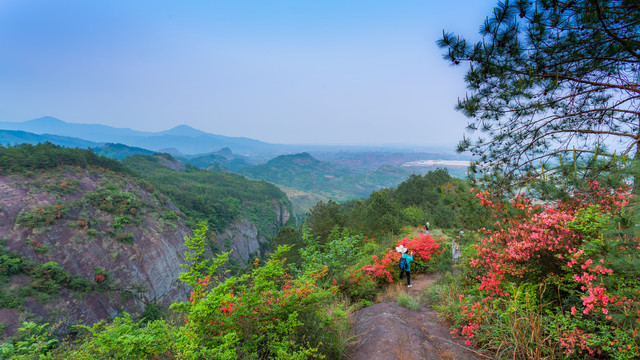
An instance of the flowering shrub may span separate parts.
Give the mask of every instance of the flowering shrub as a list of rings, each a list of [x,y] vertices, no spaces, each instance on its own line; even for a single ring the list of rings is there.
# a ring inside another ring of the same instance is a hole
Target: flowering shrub
[[[371,275],[377,282],[393,282],[394,278],[398,273],[398,264],[401,254],[393,249],[388,249],[381,258],[375,255],[371,257],[375,263],[363,266],[361,270]],[[409,238],[403,238],[396,246],[402,245],[413,252],[414,259],[426,262],[430,260],[434,254],[438,254],[441,250],[438,243],[432,239],[428,234],[422,234]]]
[[[88,202],[92,205],[111,214],[119,214],[133,216],[139,213],[142,201],[139,197],[132,193],[120,190],[114,185],[110,183],[92,192],[86,193],[85,196]]]
[[[370,300],[375,295],[377,283],[367,274],[361,271],[356,267],[350,267],[336,277],[332,281],[332,285],[336,285],[340,293],[347,295],[351,301],[356,301],[361,299]]]
[[[332,291],[320,287],[318,280],[326,274],[327,266],[306,273],[295,279],[286,272],[285,260],[281,257],[288,247],[281,247],[264,266],[255,268],[251,274],[229,278],[209,291],[192,293],[192,304],[185,316],[185,323],[180,332],[182,347],[192,354],[196,351],[205,357],[225,349],[229,352],[229,358],[235,358],[241,354],[252,354],[260,358],[313,358],[318,352],[335,355],[339,352],[331,349],[332,337],[338,337],[337,332],[332,328],[331,315],[323,311],[334,295]],[[205,288],[205,279],[200,279],[202,283],[201,289]],[[183,355],[179,349],[178,354]]]
[[[189,251],[185,254],[188,261],[184,266],[188,271],[180,275],[180,279],[186,282],[193,290],[188,302],[171,305],[183,313],[185,324],[178,329],[175,350],[178,358],[203,358],[232,359],[248,357],[306,359],[326,355],[337,358],[341,350],[333,347],[338,336],[332,314],[326,311],[327,306],[334,298],[335,285],[323,289],[320,279],[326,276],[329,267],[324,266],[308,270],[295,278],[288,272],[284,254],[291,247],[282,245],[263,266],[257,258],[251,272],[241,276],[231,277],[211,288],[217,269],[223,264],[229,253],[220,255],[215,261],[210,261],[203,256],[208,228],[201,222],[200,228],[194,231],[194,236],[185,238]]]
[[[539,309],[526,308],[528,316],[535,320],[537,334],[543,334],[546,342],[528,343],[524,346],[546,346],[565,357],[595,357],[628,359],[640,357],[640,338],[638,332],[640,321],[640,272],[633,270],[640,262],[640,238],[636,235],[625,235],[621,232],[623,224],[633,225],[629,218],[629,206],[632,196],[626,188],[606,190],[596,182],[592,182],[570,199],[535,206],[531,198],[521,195],[508,202],[492,199],[487,192],[476,194],[486,208],[493,209],[494,227],[479,229],[486,237],[475,246],[476,253],[467,264],[474,270],[477,279],[476,288],[467,291],[474,296],[461,295],[455,301],[459,314],[454,316],[457,326],[453,333],[466,339],[467,343],[493,341],[501,316],[494,308],[505,314],[523,312],[523,304],[512,291],[528,284],[541,289],[550,286],[556,290],[549,292],[537,290],[527,298],[540,303]],[[514,324],[509,324],[511,337],[504,342],[517,343]],[[553,317],[542,322],[544,316]]]
[[[23,226],[33,228],[51,225],[57,220],[64,217],[68,212],[68,207],[62,204],[40,207],[26,211],[17,217],[17,223]]]

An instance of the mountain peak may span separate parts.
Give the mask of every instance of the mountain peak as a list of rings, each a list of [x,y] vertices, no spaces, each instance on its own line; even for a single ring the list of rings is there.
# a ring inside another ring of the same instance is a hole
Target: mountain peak
[[[173,128],[163,132],[160,134],[167,135],[186,136],[193,137],[205,135],[207,135],[208,134],[204,132],[191,127],[187,125],[178,125]]]
[[[38,118],[27,121],[25,122],[31,124],[46,125],[61,124],[65,124],[67,123],[63,121],[54,117],[48,116],[45,116]]]
[[[216,152],[216,154],[223,155],[233,155],[232,150],[228,147],[224,147],[222,148]]]
[[[292,159],[293,158],[308,159],[312,159],[317,160],[307,152],[303,152],[301,153],[290,155]]]

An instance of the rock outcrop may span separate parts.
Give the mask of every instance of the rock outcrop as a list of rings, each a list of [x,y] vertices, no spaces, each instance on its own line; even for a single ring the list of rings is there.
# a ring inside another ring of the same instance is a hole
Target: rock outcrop
[[[251,222],[245,219],[241,219],[228,226],[223,232],[217,235],[217,239],[221,239],[225,250],[232,250],[231,258],[240,260],[244,263],[248,263],[250,256],[264,256],[263,250],[266,246],[260,244],[267,244],[269,239],[258,231],[258,227]],[[271,205],[276,217],[271,225],[274,234],[288,222],[292,216],[287,207],[283,204],[273,201]],[[230,248],[226,247],[230,244]]]
[[[129,177],[99,169],[75,169],[70,167],[66,170],[36,173],[29,177],[0,176],[0,238],[4,239],[4,246],[8,251],[40,264],[54,262],[71,274],[76,274],[92,283],[104,282],[103,286],[88,292],[78,292],[61,285],[55,296],[28,296],[22,308],[1,308],[0,313],[1,320],[9,325],[5,335],[15,329],[18,321],[29,317],[53,323],[63,320],[67,324],[81,322],[90,324],[125,311],[136,314],[141,313],[147,303],[168,304],[177,300],[187,300],[187,290],[177,278],[182,269],[179,264],[184,263],[184,237],[190,233],[176,207]],[[136,208],[138,213],[124,220],[116,214],[101,210],[86,200],[86,194],[103,187],[107,183],[115,183],[119,189],[136,197],[140,203]],[[61,211],[37,226],[26,226],[24,220],[28,214],[36,215],[58,205]],[[24,275],[12,277],[10,286],[27,285],[33,280]],[[166,214],[174,215],[168,221]]]

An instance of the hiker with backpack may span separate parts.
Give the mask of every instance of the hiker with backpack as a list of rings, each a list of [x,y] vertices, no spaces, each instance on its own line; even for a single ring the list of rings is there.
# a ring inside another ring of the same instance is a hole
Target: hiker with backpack
[[[455,239],[452,240],[452,263],[456,264],[460,257],[461,253],[459,245],[459,243],[464,237],[464,231],[461,230],[458,236],[458,241]]]
[[[402,254],[399,261],[400,273],[400,279],[404,279],[403,278],[406,273],[407,281],[407,287],[412,287],[411,280],[411,262],[414,260],[412,252],[410,251],[402,245],[400,245],[395,249]]]

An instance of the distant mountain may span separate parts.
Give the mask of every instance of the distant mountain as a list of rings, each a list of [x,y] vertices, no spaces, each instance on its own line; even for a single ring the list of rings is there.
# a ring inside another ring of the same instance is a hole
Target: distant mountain
[[[154,151],[136,147],[131,147],[126,145],[110,143],[104,144],[71,137],[46,134],[40,135],[24,131],[10,130],[0,130],[0,145],[9,146],[26,143],[27,144],[41,144],[49,142],[55,145],[71,148],[91,149],[96,153],[107,157],[120,160],[126,157],[138,154],[143,155],[149,155],[154,154]]]
[[[186,125],[180,125],[168,130],[157,133],[157,135],[166,135],[183,136],[196,137],[205,135],[209,135],[202,131],[198,130]]]
[[[0,144],[5,146],[25,143],[32,144],[44,143],[49,142],[61,146],[75,148],[88,148],[101,146],[102,144],[72,137],[46,134],[40,135],[29,132],[16,130],[0,130]]]
[[[330,188],[335,181],[340,177],[348,174],[347,172],[339,169],[328,163],[317,160],[307,153],[302,153],[293,155],[282,155],[275,158],[266,163],[241,170],[240,173],[253,178],[265,180],[273,183],[287,186],[303,190],[309,190],[321,188]]]
[[[199,154],[211,152],[227,147],[240,154],[272,154],[281,151],[282,146],[267,143],[252,139],[241,137],[233,137],[211,134],[183,125],[161,132],[145,132],[124,128],[117,128],[103,125],[70,123],[51,117],[44,117],[24,122],[0,122],[0,129],[25,131],[41,135],[46,134],[79,138],[93,142],[102,143],[120,143],[125,145],[158,151],[168,148],[174,148],[184,154]]]
[[[131,147],[126,145],[119,144],[108,143],[100,147],[95,147],[91,149],[99,155],[105,156],[114,159],[121,160],[127,157],[135,155],[153,155],[154,151],[136,147]]]
[[[47,116],[23,122],[0,122],[0,128],[10,130],[19,130],[26,131],[38,134],[49,134],[80,138],[95,142],[120,142],[112,140],[115,137],[125,137],[150,136],[154,133],[141,132],[130,129],[122,128],[115,128],[108,126],[96,124],[81,124],[69,123],[53,117]]]
[[[220,171],[226,169],[236,172],[240,170],[256,164],[253,160],[245,156],[234,154],[227,146],[219,151],[207,154],[195,156],[180,157],[179,159],[184,162],[195,166],[201,168],[213,171]]]

